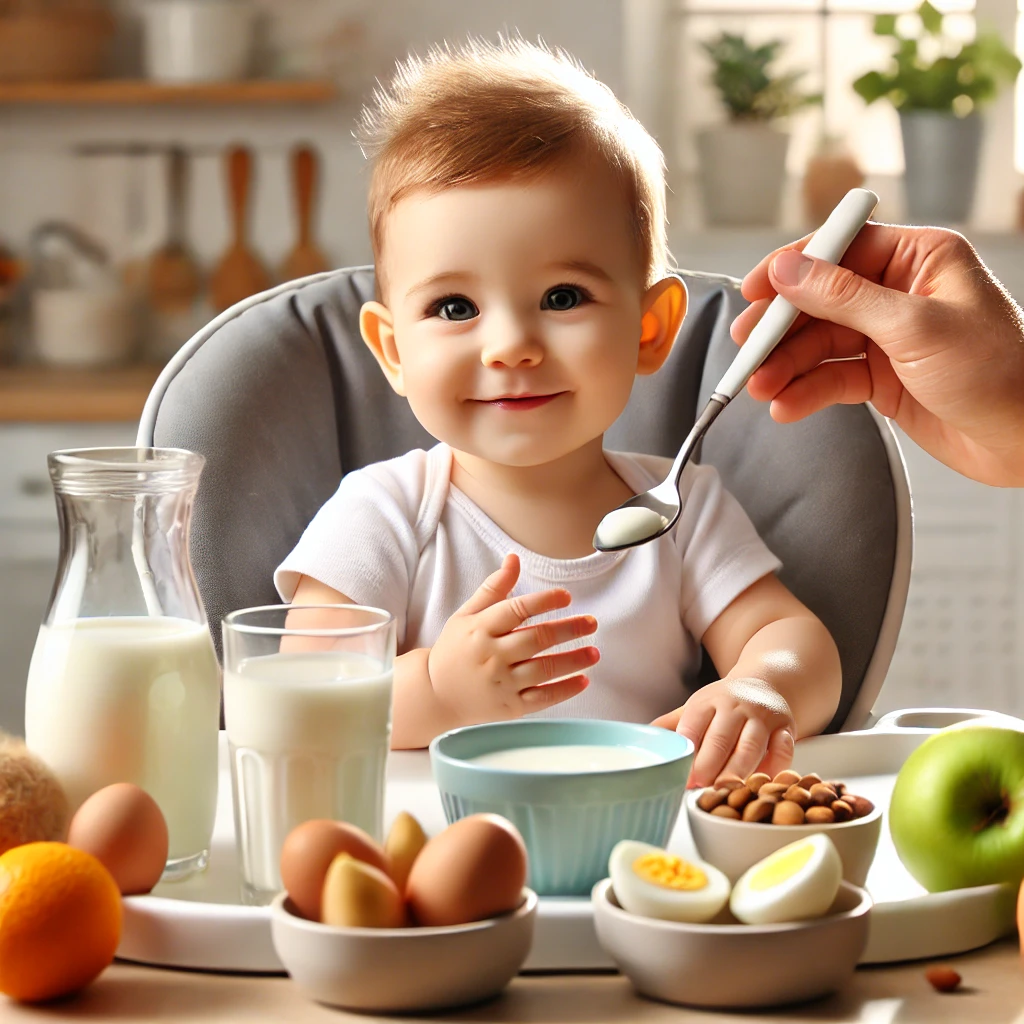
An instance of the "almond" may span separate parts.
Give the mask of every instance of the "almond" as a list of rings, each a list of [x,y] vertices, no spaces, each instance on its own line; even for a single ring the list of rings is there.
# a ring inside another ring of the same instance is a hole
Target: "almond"
[[[835,822],[835,816],[831,808],[826,806],[812,805],[805,810],[805,820],[807,824],[830,824]]]
[[[758,791],[758,797],[774,795],[780,797],[786,792],[789,787],[783,783],[772,782],[763,784]]]
[[[874,809],[873,803],[865,797],[848,794],[844,794],[843,801],[850,805],[853,811],[853,817],[859,818],[871,813]]]
[[[795,784],[787,789],[783,799],[796,803],[802,808],[806,808],[811,804],[811,799],[809,791],[797,784]]]
[[[724,788],[730,791],[746,785],[745,781],[737,775],[730,773],[724,773],[717,778],[714,783],[715,789]]]
[[[709,812],[719,805],[725,802],[730,792],[725,789],[716,789],[712,787],[708,787],[702,791],[696,802],[698,807],[703,810]]]
[[[956,971],[948,967],[936,966],[929,968],[925,971],[925,976],[929,983],[939,992],[951,992],[958,988],[962,980],[961,975]]]
[[[847,821],[853,819],[853,811],[849,804],[842,800],[837,799],[831,805],[831,809],[837,822]]]
[[[728,805],[736,809],[741,809],[754,798],[754,793],[745,785],[731,791],[728,796],[727,801]]]
[[[759,797],[743,807],[742,820],[748,822],[766,822],[771,819],[775,808],[775,801]]]
[[[775,806],[771,822],[776,825],[803,825],[805,816],[803,808],[798,804],[789,800],[782,800]]]
[[[771,777],[766,773],[758,772],[750,775],[746,781],[747,786],[753,793],[757,794],[762,786],[767,783],[771,782]]]
[[[740,820],[741,816],[740,812],[727,804],[722,803],[712,809],[710,813],[715,816],[727,818],[736,820]]]
[[[837,797],[835,790],[826,784],[822,783],[812,785],[809,792],[812,803],[819,806],[830,805]]]
[[[772,781],[776,783],[785,785],[787,788],[792,785],[800,782],[801,774],[792,769],[788,769],[778,773]]]
[[[798,783],[803,788],[809,790],[812,785],[823,782],[820,776],[816,773],[809,773],[803,776],[802,776]]]

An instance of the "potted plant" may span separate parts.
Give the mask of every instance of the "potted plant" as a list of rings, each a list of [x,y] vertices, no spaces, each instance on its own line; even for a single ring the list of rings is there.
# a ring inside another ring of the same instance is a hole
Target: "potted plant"
[[[875,17],[874,33],[893,40],[895,50],[888,70],[868,72],[853,83],[854,90],[869,104],[883,98],[889,100],[899,113],[906,169],[904,183],[908,217],[917,222],[964,222],[968,218],[974,197],[983,120],[978,108],[995,97],[1003,84],[1013,84],[1022,64],[995,32],[980,32],[972,43],[960,44],[943,35],[943,15],[927,0],[917,9],[917,30],[903,32],[895,14],[882,14]]]
[[[725,32],[700,44],[713,62],[712,80],[728,113],[728,122],[703,129],[697,135],[701,185],[708,223],[726,225],[773,225],[778,219],[790,135],[775,126],[778,121],[799,109],[819,101],[821,96],[804,93],[799,84],[804,72],[774,73],[771,67],[784,44],[778,38],[756,46],[749,43],[744,36]]]

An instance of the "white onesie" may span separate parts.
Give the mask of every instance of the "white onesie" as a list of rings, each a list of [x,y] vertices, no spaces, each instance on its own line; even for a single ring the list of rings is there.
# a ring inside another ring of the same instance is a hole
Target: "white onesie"
[[[708,466],[688,464],[681,479],[682,514],[670,532],[656,541],[626,551],[598,552],[575,559],[555,559],[532,552],[510,538],[451,482],[452,451],[440,443],[429,451],[419,450],[348,473],[275,573],[275,583],[284,601],[290,601],[302,575],[316,579],[360,604],[385,608],[396,615],[399,653],[433,644],[447,620],[512,551],[520,557],[521,571],[515,594],[564,586],[572,595],[572,604],[551,617],[589,613],[597,619],[598,631],[555,650],[594,644],[602,659],[587,672],[590,686],[571,700],[533,714],[545,717],[585,717],[647,722],[681,705],[688,695],[684,681],[699,665],[699,637],[740,592],[782,565],[761,540],[738,502],[724,489],[716,471]],[[671,460],[654,456],[606,452],[607,461],[636,494],[664,479]]]

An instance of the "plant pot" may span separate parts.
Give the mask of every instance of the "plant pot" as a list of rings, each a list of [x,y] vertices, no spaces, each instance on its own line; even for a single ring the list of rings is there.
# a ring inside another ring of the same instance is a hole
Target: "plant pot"
[[[780,212],[789,135],[763,123],[732,122],[704,129],[697,134],[700,176],[706,222],[713,225],[744,226],[777,224]]]
[[[961,119],[944,112],[923,110],[900,112],[900,121],[906,169],[904,183],[908,220],[917,223],[963,223],[968,220],[974,200],[983,122],[981,115],[975,112]]]

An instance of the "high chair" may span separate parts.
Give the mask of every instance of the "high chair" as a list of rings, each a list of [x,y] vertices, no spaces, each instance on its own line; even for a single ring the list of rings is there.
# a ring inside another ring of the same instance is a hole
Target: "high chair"
[[[192,559],[218,650],[222,616],[238,608],[279,602],[271,575],[346,471],[435,443],[414,418],[405,400],[394,394],[358,333],[360,304],[375,297],[372,267],[344,268],[289,282],[237,303],[201,330],[170,360],[151,391],[141,419],[137,444],[187,448],[207,457],[194,512]],[[799,423],[782,426],[771,421],[767,406],[742,394],[723,412],[703,442],[700,461],[713,464],[783,565],[779,578],[830,628],[844,667],[842,697],[828,732],[864,726],[891,661],[906,601],[912,553],[912,522],[909,484],[899,447],[888,423],[866,406],[835,406]],[[657,375],[637,378],[628,407],[606,436],[608,449],[673,455],[737,350],[728,332],[731,321],[745,305],[736,279],[680,270],[689,294],[689,310],[669,361]],[[707,657],[699,682],[715,678]]]

